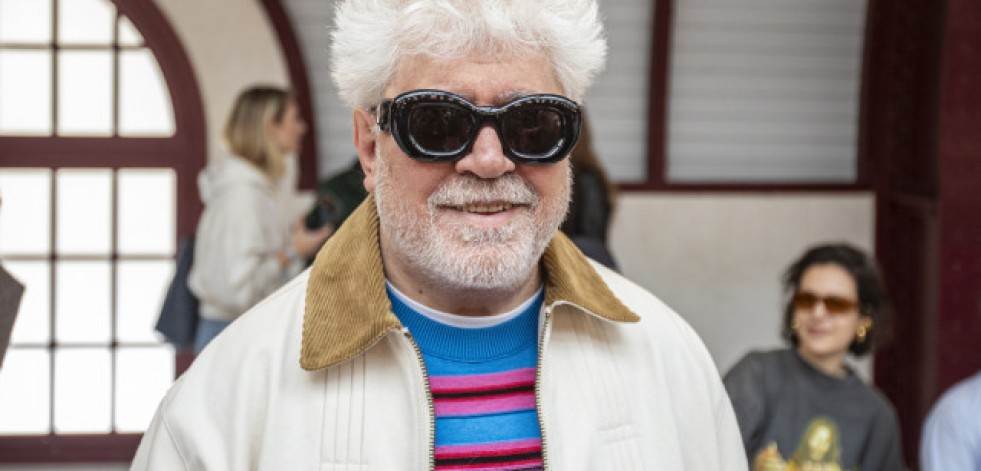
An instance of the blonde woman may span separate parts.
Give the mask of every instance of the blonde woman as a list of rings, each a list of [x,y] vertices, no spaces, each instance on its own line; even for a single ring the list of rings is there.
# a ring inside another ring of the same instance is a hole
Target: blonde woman
[[[205,208],[198,225],[193,265],[187,283],[200,302],[200,319],[195,342],[195,351],[199,352],[207,343],[243,312],[272,292],[300,269],[299,261],[313,254],[330,234],[330,227],[312,231],[294,221],[289,208],[295,191],[296,174],[294,158],[306,129],[295,99],[289,91],[274,87],[252,87],[242,92],[237,98],[225,126],[223,135],[229,154],[213,161],[199,177],[199,186]]]

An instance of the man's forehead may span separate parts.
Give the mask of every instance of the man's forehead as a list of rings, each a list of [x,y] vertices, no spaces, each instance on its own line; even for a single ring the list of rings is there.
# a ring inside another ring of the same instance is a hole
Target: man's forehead
[[[405,58],[386,90],[386,97],[391,97],[411,90],[432,89],[453,93],[477,104],[488,105],[502,105],[520,97],[543,93],[562,94],[561,90],[550,64],[541,55],[523,55],[491,60],[472,57],[447,61],[424,56]]]

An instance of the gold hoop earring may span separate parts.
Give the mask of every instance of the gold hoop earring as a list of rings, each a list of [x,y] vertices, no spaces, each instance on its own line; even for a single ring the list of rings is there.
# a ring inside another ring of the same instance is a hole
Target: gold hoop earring
[[[861,343],[865,341],[867,337],[868,333],[871,328],[873,323],[870,318],[865,318],[862,322],[858,327],[856,333],[856,342]]]

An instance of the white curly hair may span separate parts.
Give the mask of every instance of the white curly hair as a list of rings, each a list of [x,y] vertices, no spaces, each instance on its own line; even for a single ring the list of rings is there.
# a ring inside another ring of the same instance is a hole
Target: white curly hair
[[[607,45],[595,0],[341,0],[336,7],[331,49],[331,72],[342,99],[353,108],[367,108],[379,103],[382,92],[398,71],[401,59],[421,55],[449,61],[476,53],[493,57],[530,53],[541,54],[548,59],[567,97],[581,102],[587,88],[604,66]]]

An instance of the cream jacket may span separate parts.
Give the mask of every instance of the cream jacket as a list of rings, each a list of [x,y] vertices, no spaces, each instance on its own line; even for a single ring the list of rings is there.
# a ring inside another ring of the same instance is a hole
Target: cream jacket
[[[325,246],[311,268],[245,314],[215,339],[166,395],[136,454],[132,470],[274,470],[367,471],[432,469],[433,413],[421,356],[411,336],[393,315],[385,290],[374,200],[370,196]],[[733,411],[712,360],[693,330],[654,296],[620,276],[586,259],[564,235],[556,234],[542,258],[546,284],[536,392],[547,469],[558,471],[638,470],[696,471],[746,470],[746,460]]]

